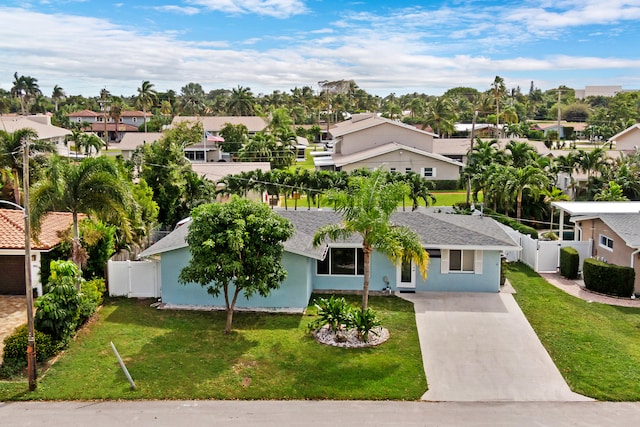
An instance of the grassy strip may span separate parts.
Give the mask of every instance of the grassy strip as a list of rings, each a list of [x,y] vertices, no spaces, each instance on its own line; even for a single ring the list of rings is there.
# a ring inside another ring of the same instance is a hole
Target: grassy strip
[[[619,307],[587,302],[569,295],[549,284],[537,274],[522,264],[509,265],[507,277],[517,292],[515,298],[560,371],[573,391],[599,400],[614,401],[640,401],[640,310],[636,308]]]
[[[239,313],[234,314],[234,333],[224,335],[224,312],[159,311],[148,306],[151,301],[118,299],[107,301],[99,313],[99,319],[84,329],[70,347],[40,380],[37,392],[26,392],[26,383],[0,383],[0,400],[169,399],[369,399],[417,400],[425,392],[426,385],[412,303],[394,297],[371,297],[370,303],[391,333],[389,341],[375,348],[361,349],[344,349],[319,345],[306,331],[306,326],[313,318],[312,314],[298,315]],[[138,388],[132,392],[109,346],[110,340],[116,345]]]

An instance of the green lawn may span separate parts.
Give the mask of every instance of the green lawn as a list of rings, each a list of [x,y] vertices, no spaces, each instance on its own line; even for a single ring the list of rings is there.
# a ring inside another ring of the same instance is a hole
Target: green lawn
[[[569,295],[548,283],[526,266],[516,264],[510,266],[507,277],[517,292],[515,298],[560,371],[573,391],[601,400],[614,401],[640,401],[640,309],[612,306],[588,302]]]
[[[38,388],[34,393],[28,393],[26,382],[0,382],[0,400],[153,399],[377,399],[416,400],[426,391],[426,384],[412,304],[395,297],[370,297],[370,304],[390,331],[391,338],[379,347],[364,349],[346,349],[322,346],[306,333],[306,326],[313,318],[311,314],[299,315],[240,313],[234,314],[234,332],[228,336],[224,334],[224,312],[159,311],[149,306],[150,300],[141,301],[121,299],[107,301],[99,313],[98,320],[84,329],[70,347],[39,381]],[[114,342],[137,385],[137,391],[131,391],[110,347],[109,341]],[[358,302],[361,297],[352,297],[351,302]]]

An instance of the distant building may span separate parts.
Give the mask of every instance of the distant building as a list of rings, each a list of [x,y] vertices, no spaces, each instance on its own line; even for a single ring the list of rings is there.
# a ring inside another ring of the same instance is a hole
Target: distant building
[[[623,92],[622,86],[614,85],[608,85],[604,86],[585,86],[585,89],[575,89],[575,99],[584,99],[591,96],[598,96],[613,97],[618,93]]]

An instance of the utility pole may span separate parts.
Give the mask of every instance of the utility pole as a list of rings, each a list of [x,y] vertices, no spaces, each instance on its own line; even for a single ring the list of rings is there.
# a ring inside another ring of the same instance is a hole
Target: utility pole
[[[100,107],[103,112],[104,132],[105,149],[108,150],[109,146],[108,142],[107,119],[107,113],[109,110],[109,105],[111,101],[106,99],[106,87],[102,92],[102,99],[98,100]],[[115,125],[117,128],[117,123]]]
[[[475,110],[473,115],[471,132],[470,139],[470,146],[469,151],[467,155],[467,168],[469,165],[469,157],[472,153],[474,141],[474,134],[476,121],[478,114],[478,110]],[[467,178],[467,184],[466,201],[466,205],[469,205],[470,201],[470,195],[471,187],[470,176],[468,173]]]
[[[29,139],[24,137],[22,141],[23,147],[23,187],[25,232],[25,266],[26,296],[28,328],[27,349],[27,362],[29,390],[34,391],[37,386],[36,379],[37,375],[36,356],[35,335],[33,313],[33,290],[31,274],[31,256],[30,223],[29,190]]]
[[[558,89],[557,114],[557,121],[558,137],[558,141],[560,141],[561,117],[561,110],[560,106],[561,102],[561,96],[562,90]]]

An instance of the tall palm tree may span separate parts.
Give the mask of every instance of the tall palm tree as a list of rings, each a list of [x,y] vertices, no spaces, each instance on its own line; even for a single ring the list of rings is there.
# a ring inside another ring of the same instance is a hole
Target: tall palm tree
[[[239,86],[233,89],[229,100],[227,104],[228,112],[229,114],[237,116],[244,116],[253,115],[255,111],[255,101],[250,88]]]
[[[144,132],[147,133],[146,108],[154,104],[158,99],[157,92],[154,88],[154,85],[149,82],[145,80],[137,90],[138,94],[136,98],[137,103],[141,106],[144,114],[143,121],[144,119]]]
[[[544,172],[536,166],[528,165],[523,168],[517,168],[507,167],[513,169],[509,174],[510,178],[506,185],[506,186],[516,198],[516,218],[519,223],[521,219],[522,203],[524,191],[529,193],[534,197],[538,196],[546,189],[549,184],[548,178]]]
[[[188,83],[187,85],[181,88],[181,95],[180,95],[182,111],[186,114],[197,115],[203,112],[205,108],[205,93],[200,84],[196,83]]]
[[[66,96],[65,92],[61,86],[55,85],[53,89],[52,96],[51,98],[54,102],[54,107],[56,112],[58,112],[59,101],[66,99]]]
[[[492,83],[492,94],[494,99],[496,112],[496,130],[498,137],[500,134],[499,126],[500,122],[500,102],[506,90],[506,87],[504,83],[504,79],[497,75]]]
[[[15,203],[19,205],[21,201],[20,188],[21,188],[23,164],[23,151],[25,142],[29,144],[29,151],[32,156],[42,155],[46,153],[54,153],[56,150],[54,145],[48,141],[38,139],[37,133],[32,129],[24,128],[11,133],[0,130],[0,167],[5,167],[11,170],[12,178],[12,187]]]
[[[456,114],[452,100],[446,96],[442,96],[437,98],[432,102],[428,104],[425,119],[425,123],[431,126],[438,135],[449,134],[453,133]]]
[[[549,205],[550,215],[550,231],[553,232],[554,218],[554,208],[551,204],[551,202],[558,201],[567,201],[571,198],[560,189],[554,186],[550,190],[546,190],[543,192],[544,196],[544,202]]]
[[[397,210],[398,204],[404,197],[408,190],[405,183],[391,183],[386,180],[386,175],[382,169],[378,168],[369,177],[359,176],[350,177],[351,191],[340,191],[332,190],[326,193],[326,197],[329,201],[335,203],[336,210],[342,217],[343,221],[339,224],[332,224],[321,227],[314,236],[314,245],[318,245],[326,239],[337,240],[356,234],[360,235],[363,241],[362,245],[364,257],[364,275],[362,309],[366,311],[368,304],[371,253],[374,249],[386,255],[395,263],[399,262],[404,259],[409,259],[415,262],[424,278],[426,278],[429,257],[416,233],[406,227],[395,226],[391,221],[391,215]]]
[[[19,98],[22,116],[28,114],[31,100],[42,94],[36,78],[29,76],[18,76],[17,71],[14,75],[14,82],[11,91],[12,95]]]
[[[510,157],[511,165],[517,168],[521,168],[527,165],[534,163],[538,155],[535,149],[531,145],[526,142],[521,142],[512,140],[505,146],[505,150],[506,150],[510,153]]]
[[[409,197],[412,201],[412,211],[418,210],[419,200],[422,199],[428,207],[430,202],[435,204],[436,198],[430,191],[434,184],[430,181],[421,176],[415,172],[411,172],[403,176],[405,182],[409,188]]]
[[[106,157],[88,158],[77,164],[55,155],[47,169],[47,179],[34,184],[31,201],[31,219],[33,235],[38,236],[42,219],[47,212],[58,211],[71,213],[73,218],[73,238],[74,262],[80,266],[82,260],[79,236],[78,216],[82,213],[87,214],[96,214],[100,217],[120,216],[119,226],[129,227],[126,213],[126,209],[129,204],[133,203],[131,194],[115,163]]]

